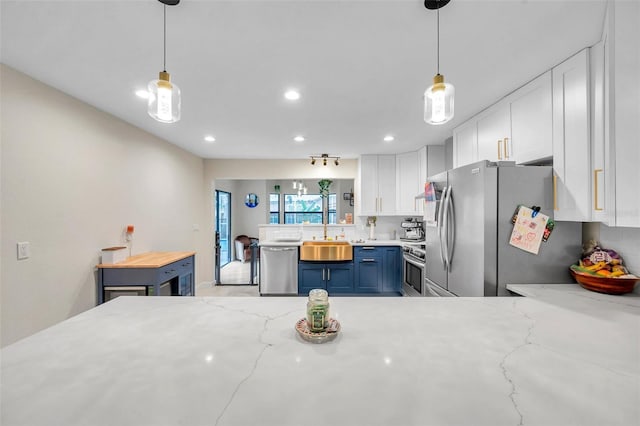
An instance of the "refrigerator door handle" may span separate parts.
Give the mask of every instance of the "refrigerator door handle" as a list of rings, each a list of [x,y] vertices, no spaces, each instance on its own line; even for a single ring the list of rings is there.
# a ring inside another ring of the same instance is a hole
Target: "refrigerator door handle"
[[[450,271],[454,252],[455,246],[456,223],[455,222],[454,205],[452,195],[452,189],[453,188],[449,187],[448,198],[448,212],[450,217],[450,221],[451,222],[447,221],[447,226],[451,225],[451,232],[447,232],[447,258],[449,271]]]
[[[444,253],[443,231],[443,213],[446,200],[447,187],[445,187],[442,192],[439,209],[438,208],[437,224],[439,244],[440,254],[441,261],[444,269],[447,269]]]
[[[445,190],[443,197],[442,231],[441,238],[441,249],[444,254],[444,262],[445,270],[449,271],[449,261],[448,254],[449,250],[448,245],[449,223],[448,219],[449,215],[449,199],[451,191],[451,186],[447,186]]]

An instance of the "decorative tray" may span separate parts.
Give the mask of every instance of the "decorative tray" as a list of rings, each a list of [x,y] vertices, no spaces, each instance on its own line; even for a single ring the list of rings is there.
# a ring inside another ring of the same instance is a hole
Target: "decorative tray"
[[[329,325],[325,331],[319,332],[312,332],[309,327],[306,318],[302,318],[296,322],[295,329],[303,340],[314,343],[322,343],[334,340],[340,330],[340,323],[336,319],[330,318],[329,321]]]

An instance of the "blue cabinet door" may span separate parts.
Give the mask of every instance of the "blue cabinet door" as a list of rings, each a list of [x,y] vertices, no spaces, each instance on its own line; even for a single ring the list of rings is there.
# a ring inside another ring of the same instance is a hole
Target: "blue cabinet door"
[[[326,270],[325,272],[326,265],[323,263],[303,262],[299,262],[298,271],[298,294],[307,296],[310,290],[317,288],[326,289]]]
[[[326,278],[327,290],[330,296],[337,293],[354,293],[354,283],[353,262],[346,263],[326,264]]]
[[[359,293],[377,293],[381,291],[382,275],[382,260],[378,257],[370,256],[372,257],[367,257],[356,259],[355,264],[355,290]]]
[[[402,255],[399,247],[385,247],[382,249],[383,263],[383,269],[382,292],[387,293],[400,293],[402,286]]]

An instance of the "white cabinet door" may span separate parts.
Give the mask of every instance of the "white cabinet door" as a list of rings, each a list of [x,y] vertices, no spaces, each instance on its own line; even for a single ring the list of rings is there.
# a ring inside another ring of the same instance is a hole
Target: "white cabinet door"
[[[591,195],[590,128],[589,88],[589,62],[588,49],[585,49],[559,65],[552,70],[553,86],[553,148],[554,188],[554,216],[555,220],[576,221],[591,221]]]
[[[356,201],[358,214],[362,216],[391,215],[395,214],[396,192],[396,163],[395,155],[361,155],[359,163],[359,182],[360,194]]]
[[[378,155],[361,155],[359,163],[359,172],[360,192],[359,197],[356,198],[356,203],[358,207],[359,214],[365,216],[373,216],[377,214],[378,198]]]
[[[550,70],[511,94],[511,143],[507,142],[507,154],[512,146],[514,155],[507,160],[514,160],[518,163],[530,163],[551,158],[553,154],[552,123],[552,89],[551,72]]]
[[[408,152],[410,153],[396,154],[396,204],[397,214],[406,215],[415,215],[419,212],[415,197],[418,193],[419,189],[418,183],[420,178],[419,167],[421,162],[419,157],[418,152]]]
[[[514,160],[512,151],[511,140],[510,104],[506,101],[502,101],[489,108],[478,117],[477,126],[477,160],[487,160],[491,161],[510,160]]]
[[[453,134],[453,168],[473,163],[477,160],[477,123],[475,119],[472,119],[454,129]]]
[[[396,200],[396,186],[395,182],[396,178],[396,166],[395,155],[379,155],[378,160],[378,214],[383,215],[392,215],[396,214],[396,210],[395,206]]]
[[[607,191],[606,206],[611,225],[623,227],[640,227],[640,60],[640,2],[636,1],[607,2],[609,19],[605,25],[608,29],[607,45],[609,49],[605,54],[605,60],[608,64],[605,87],[610,91],[605,97],[605,155],[609,156],[605,160],[608,171],[607,186],[616,192]]]
[[[607,194],[607,176],[609,171],[605,164],[604,122],[605,70],[605,42],[604,40],[589,48],[589,54],[590,58],[591,114],[592,119],[591,126],[591,168],[592,166],[591,185],[592,190],[591,197],[591,216],[593,220],[608,223],[608,216],[605,208],[606,202],[605,198]]]

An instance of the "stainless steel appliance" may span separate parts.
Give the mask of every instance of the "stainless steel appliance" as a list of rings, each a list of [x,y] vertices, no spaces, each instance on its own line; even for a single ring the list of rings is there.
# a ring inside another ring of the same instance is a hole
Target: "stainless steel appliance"
[[[441,173],[428,179],[435,187],[436,198],[435,221],[425,226],[426,260],[426,286],[435,292],[445,291],[457,296],[507,296],[506,284],[547,283],[568,283],[572,281],[567,269],[581,251],[581,224],[572,222],[557,222],[548,242],[543,242],[538,255],[533,255],[508,244],[513,227],[511,219],[518,205],[539,206],[545,215],[553,216],[554,200],[552,174],[552,168],[548,166],[517,166],[513,163],[494,163],[482,161]]]
[[[426,254],[424,244],[403,244],[402,248],[403,256],[403,289],[405,296],[424,296],[425,262]]]
[[[261,245],[259,291],[261,295],[297,295],[298,289],[298,246],[267,246]]]
[[[424,241],[424,230],[423,223],[422,219],[418,218],[407,218],[401,223],[402,233],[400,240],[402,241],[406,241],[410,242],[415,241]]]

